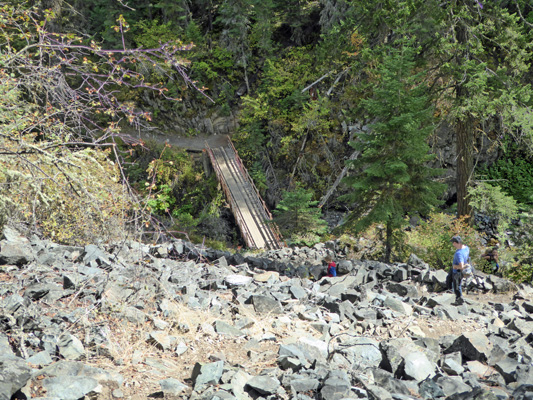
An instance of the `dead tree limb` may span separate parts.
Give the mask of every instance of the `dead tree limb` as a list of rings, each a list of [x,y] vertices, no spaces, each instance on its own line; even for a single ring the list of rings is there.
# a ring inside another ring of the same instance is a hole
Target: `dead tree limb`
[[[346,174],[348,170],[349,166],[345,166],[339,175],[336,179],[333,185],[323,197],[320,202],[318,206],[321,209],[335,191],[337,187]],[[349,160],[354,160],[358,157],[360,153],[359,151],[355,151],[349,158]]]
[[[349,68],[348,68],[340,72],[334,82],[329,89],[326,94],[326,96],[329,96],[338,82],[339,82],[343,75],[345,75],[349,70]]]
[[[309,131],[305,136],[300,150],[299,155],[296,161],[291,175],[289,181],[289,187],[292,187],[292,183],[298,166],[300,162],[304,155],[304,152],[307,141],[309,137]]]
[[[309,85],[301,91],[303,93],[308,90],[316,84],[320,82],[332,73],[334,71],[330,71],[314,82]]]

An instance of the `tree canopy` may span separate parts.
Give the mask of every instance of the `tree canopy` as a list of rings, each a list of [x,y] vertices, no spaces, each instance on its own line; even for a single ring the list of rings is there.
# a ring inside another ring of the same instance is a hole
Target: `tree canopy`
[[[470,215],[468,191],[477,178],[477,156],[488,147],[501,159],[510,142],[516,142],[518,159],[504,173],[483,172],[507,181],[500,186],[508,195],[516,192],[522,204],[533,197],[503,176],[520,175],[520,183],[531,178],[527,166],[533,150],[532,105],[533,7],[528,0],[499,1],[433,0],[368,1],[338,0],[302,1],[260,0],[158,0],[154,1],[54,0],[21,2],[5,0],[0,7],[0,93],[4,101],[0,104],[1,200],[3,207],[37,229],[49,203],[38,198],[43,189],[22,189],[31,185],[55,187],[61,198],[77,198],[85,192],[102,202],[124,191],[135,199],[148,194],[154,210],[192,217],[188,197],[181,194],[197,189],[165,178],[157,187],[166,192],[155,194],[143,186],[158,169],[119,168],[126,161],[135,165],[136,150],[128,159],[120,150],[122,129],[156,129],[170,135],[185,122],[187,135],[201,134],[198,121],[208,119],[226,127],[238,127],[231,134],[238,151],[272,209],[282,200],[282,194],[301,188],[326,209],[352,212],[354,226],[393,215],[396,222],[402,213],[424,213],[436,203],[430,165],[453,169],[457,176],[446,181],[448,202],[456,198],[458,215]],[[454,146],[432,161],[428,157],[443,132],[451,132]],[[359,204],[369,212],[379,201],[381,193],[397,193],[372,214],[360,213]],[[130,200],[122,205],[124,222],[131,220],[132,208],[148,205]],[[349,168],[364,172],[357,184],[353,176],[342,181]],[[181,162],[188,178],[201,175]],[[29,195],[19,199],[10,193],[14,187]],[[381,164],[369,149],[388,155]],[[399,192],[424,194],[406,201]],[[92,164],[84,171],[84,160],[90,158]],[[95,189],[100,181],[106,182],[101,192]],[[405,69],[396,70],[391,57]],[[194,204],[206,203],[201,195]],[[413,186],[417,176],[421,187]],[[400,97],[404,103],[391,103]]]

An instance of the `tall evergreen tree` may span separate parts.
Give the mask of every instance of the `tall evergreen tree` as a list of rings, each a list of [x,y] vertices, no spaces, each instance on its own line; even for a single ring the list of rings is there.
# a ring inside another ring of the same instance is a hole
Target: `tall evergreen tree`
[[[404,225],[406,215],[410,213],[428,213],[438,202],[438,197],[444,187],[432,179],[440,172],[427,166],[427,162],[433,157],[429,155],[428,137],[432,131],[432,110],[419,75],[414,74],[414,64],[415,50],[408,42],[398,48],[389,47],[378,70],[380,79],[372,97],[364,101],[364,106],[370,120],[374,121],[369,132],[360,132],[356,140],[350,143],[360,154],[358,158],[347,162],[353,172],[343,180],[352,189],[350,193],[341,197],[341,200],[348,200],[355,206],[347,221],[347,226],[359,231],[374,223],[384,223],[386,227],[385,248],[384,260],[389,261],[394,243],[394,235],[401,234],[400,228]]]
[[[532,24],[524,19],[522,13],[529,9],[524,1],[508,2],[455,0],[441,4],[442,10],[437,26],[436,41],[430,51],[439,71],[435,87],[440,95],[437,101],[443,106],[442,114],[448,116],[448,120],[456,134],[458,215],[471,215],[471,209],[468,202],[468,189],[473,175],[476,139],[480,133],[487,134],[494,129],[499,137],[510,135],[522,139],[533,140],[533,123],[531,119],[531,99],[533,95],[530,82],[524,80],[530,68],[533,57],[533,35]]]
[[[455,133],[456,153],[449,156],[457,161],[456,174],[458,215],[470,215],[471,209],[468,204],[468,189],[471,183],[478,143],[481,136],[496,138],[512,137],[528,149],[533,141],[533,121],[530,116],[533,94],[531,87],[531,62],[533,55],[533,8],[529,0],[499,1],[473,0],[453,0],[444,2],[436,0],[399,0],[395,2],[384,2],[380,0],[361,2],[350,0],[350,7],[345,17],[344,30],[357,28],[366,37],[371,48],[378,43],[389,43],[402,32],[414,38],[423,50],[423,57],[427,62],[427,73],[434,103],[441,120],[449,125]]]
[[[219,15],[216,21],[222,26],[221,41],[222,45],[233,54],[235,64],[243,69],[246,86],[248,93],[250,88],[248,77],[248,73],[251,54],[249,39],[250,27],[251,23],[250,19],[252,11],[252,5],[249,1],[243,0],[225,0],[219,10]]]

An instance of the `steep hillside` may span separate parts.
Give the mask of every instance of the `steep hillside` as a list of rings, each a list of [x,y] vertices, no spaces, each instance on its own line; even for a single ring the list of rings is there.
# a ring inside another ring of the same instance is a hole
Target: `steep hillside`
[[[0,396],[4,399],[136,399],[155,398],[178,399],[311,399],[334,400],[344,398],[377,399],[458,398],[478,399],[509,398],[526,400],[533,390],[531,319],[533,311],[533,289],[529,286],[515,286],[492,276],[484,277],[485,289],[469,292],[463,306],[451,306],[454,296],[442,291],[446,273],[433,270],[413,256],[408,263],[389,265],[344,258],[333,242],[307,248],[272,251],[262,254],[232,254],[196,247],[180,240],[153,246],[129,241],[105,248],[92,245],[82,247],[64,246],[33,238],[29,240],[8,229],[0,242],[0,348]],[[338,255],[340,277],[322,277],[324,256],[334,254]]]

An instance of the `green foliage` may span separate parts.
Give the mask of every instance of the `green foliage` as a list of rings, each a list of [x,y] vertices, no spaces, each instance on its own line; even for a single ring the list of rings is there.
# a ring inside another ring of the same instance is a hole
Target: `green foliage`
[[[127,172],[135,187],[147,195],[147,204],[150,211],[164,215],[168,215],[188,221],[187,214],[198,216],[206,208],[206,204],[210,204],[209,199],[213,199],[212,184],[198,185],[200,181],[204,180],[204,175],[200,165],[196,164],[189,154],[183,150],[173,148],[168,145],[160,145],[151,143],[152,150],[146,153],[141,150],[130,158],[137,160]],[[144,174],[140,169],[145,168]]]
[[[441,269],[446,269],[450,267],[453,259],[454,249],[450,241],[453,236],[460,235],[463,241],[470,249],[470,256],[473,262],[477,265],[480,261],[480,256],[483,250],[479,244],[479,235],[475,229],[469,224],[465,218],[459,218],[443,213],[432,213],[428,219],[421,222],[418,226],[407,233],[409,246],[414,254],[415,254],[434,268]]]
[[[497,225],[498,233],[502,236],[509,225],[510,221],[518,216],[518,207],[515,199],[502,193],[500,186],[493,186],[484,182],[481,182],[476,185],[469,188],[468,192],[470,203],[474,210],[497,219],[498,223]]]
[[[327,223],[321,219],[321,210],[316,207],[318,201],[312,201],[312,193],[302,188],[298,188],[291,192],[287,191],[283,193],[282,199],[273,212],[274,216],[273,221],[279,227],[281,234],[286,238],[290,238],[291,243],[302,244],[310,246],[320,241],[321,235],[325,234],[327,230]]]
[[[383,62],[379,69],[380,75],[380,83],[375,89],[374,97],[364,101],[364,106],[371,120],[376,120],[371,127],[371,131],[358,133],[356,141],[349,144],[361,153],[358,158],[347,163],[356,172],[343,180],[350,188],[352,192],[340,198],[355,205],[346,225],[360,231],[377,222],[386,224],[386,247],[385,258],[387,262],[392,250],[393,235],[405,225],[405,214],[416,212],[426,215],[438,202],[438,198],[444,187],[432,180],[439,172],[427,166],[427,162],[432,158],[429,154],[428,137],[432,132],[432,111],[419,76],[413,74],[415,49],[405,42],[397,49],[391,49],[384,56]]]
[[[218,231],[216,220],[220,225],[219,212],[225,201],[223,192],[217,189],[217,183],[214,175],[206,180],[201,163],[195,161],[185,150],[150,142],[146,142],[148,149],[138,149],[128,157],[131,161],[135,160],[126,171],[128,177],[133,186],[143,195],[148,210],[157,216],[165,218],[173,231],[185,232],[196,240],[204,236],[214,240],[223,240],[223,235]]]
[[[513,155],[500,159],[488,168],[483,169],[479,173],[483,178],[494,182],[508,195],[513,197],[519,203],[527,205],[533,205],[533,164],[531,159],[520,157],[518,153]]]
[[[262,166],[259,162],[255,162],[252,166],[249,171],[250,176],[252,179],[259,192],[264,194],[268,187],[266,179],[266,177],[263,171]]]
[[[135,28],[138,33],[134,36],[134,40],[142,47],[149,49],[158,47],[161,42],[166,42],[175,40],[179,38],[176,26],[172,21],[166,23],[162,23],[157,19],[147,21],[143,20],[136,23]]]
[[[533,281],[533,243],[524,243],[514,251],[513,258],[513,262],[507,263],[503,270],[503,275],[517,283],[525,283],[523,282],[532,283]]]

